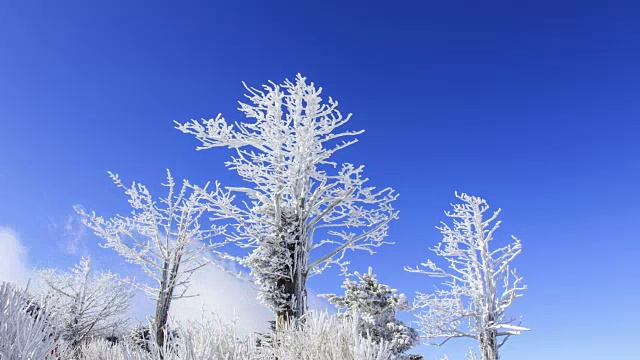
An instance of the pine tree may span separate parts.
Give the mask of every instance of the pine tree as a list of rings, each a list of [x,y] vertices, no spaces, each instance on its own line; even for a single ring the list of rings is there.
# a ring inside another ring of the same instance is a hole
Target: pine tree
[[[354,275],[359,279],[357,283],[346,278],[342,286],[345,290],[344,296],[329,294],[321,295],[338,308],[347,310],[342,316],[355,316],[360,318],[360,328],[362,335],[370,338],[377,342],[383,340],[390,343],[390,347],[395,354],[401,354],[418,343],[418,335],[416,330],[396,318],[397,311],[410,310],[405,294],[396,294],[397,290],[378,282],[370,266],[367,274],[361,274],[355,271]]]

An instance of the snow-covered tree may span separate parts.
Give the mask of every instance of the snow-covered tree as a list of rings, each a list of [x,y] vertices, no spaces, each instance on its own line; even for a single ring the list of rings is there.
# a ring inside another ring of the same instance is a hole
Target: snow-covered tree
[[[416,268],[404,268],[408,271],[420,273],[433,277],[448,279],[443,284],[446,289],[439,289],[431,294],[418,294],[414,307],[425,309],[417,315],[422,337],[430,344],[441,345],[453,338],[467,337],[478,341],[482,360],[495,360],[499,358],[498,349],[513,335],[519,335],[528,329],[515,323],[516,319],[508,317],[506,312],[516,298],[520,297],[527,286],[522,284],[522,280],[511,267],[511,263],[521,251],[521,242],[513,236],[514,243],[495,249],[490,249],[490,243],[501,222],[497,220],[500,208],[487,218],[484,213],[490,208],[484,199],[464,194],[456,193],[456,197],[461,200],[462,204],[452,204],[453,212],[445,212],[446,216],[452,219],[453,228],[443,222],[439,229],[444,238],[436,247],[431,249],[437,256],[444,257],[449,265],[443,269],[430,260]]]
[[[84,218],[84,223],[107,242],[102,247],[114,249],[129,262],[136,264],[154,281],[154,285],[134,284],[156,302],[156,310],[154,320],[155,331],[158,344],[162,349],[164,342],[164,330],[167,320],[171,301],[186,296],[190,278],[193,273],[208,263],[204,256],[207,251],[224,245],[225,241],[211,242],[213,238],[224,233],[224,227],[212,225],[208,228],[201,228],[201,218],[206,209],[203,200],[205,196],[213,197],[215,194],[207,192],[208,183],[204,188],[199,188],[184,180],[181,189],[176,192],[174,179],[167,169],[167,183],[162,185],[168,188],[168,195],[156,202],[145,185],[133,183],[130,187],[125,186],[116,174],[109,173],[115,184],[124,190],[130,198],[129,203],[133,209],[130,216],[117,215],[109,220],[105,220],[94,212],[88,214],[81,210],[77,210]]]
[[[37,273],[42,282],[42,296],[47,299],[49,309],[54,315],[61,338],[69,344],[72,348],[76,348],[86,340],[92,337],[105,337],[122,330],[128,320],[124,315],[130,307],[134,292],[115,274],[107,272],[91,276],[91,257],[81,259],[80,264],[73,267],[68,274],[54,269],[39,270]]]
[[[349,121],[350,115],[345,117],[337,110],[338,103],[330,98],[325,103],[320,96],[322,90],[298,74],[294,82],[287,80],[280,86],[272,82],[261,90],[247,87],[249,103],[240,103],[240,110],[246,118],[256,121],[230,124],[220,115],[214,119],[175,124],[182,132],[194,135],[202,144],[197,150],[224,146],[236,152],[226,165],[251,185],[245,187],[227,188],[233,196],[210,197],[210,207],[215,219],[231,219],[233,231],[229,236],[243,246],[250,247],[254,251],[241,262],[250,267],[253,278],[260,288],[259,296],[262,302],[276,312],[279,326],[292,319],[301,319],[307,308],[306,284],[308,277],[320,273],[332,265],[343,267],[347,264],[344,258],[347,250],[363,250],[372,253],[375,248],[383,244],[390,221],[399,215],[392,205],[397,196],[390,187],[380,190],[366,186],[368,179],[363,177],[363,167],[347,163],[339,165],[331,160],[334,153],[357,142],[354,137],[364,131],[341,131],[337,129]],[[237,194],[245,194],[249,201],[231,201]]]
[[[416,330],[396,318],[397,312],[411,309],[404,294],[396,294],[397,290],[392,288],[387,285],[379,283],[370,266],[367,274],[361,274],[355,271],[354,275],[360,280],[356,282],[346,278],[342,286],[345,290],[344,296],[332,294],[325,294],[321,295],[338,308],[346,309],[345,316],[356,316],[360,319],[359,326],[362,335],[368,337],[377,342],[384,340],[390,344],[390,350],[395,354],[401,354],[418,343],[418,334]]]

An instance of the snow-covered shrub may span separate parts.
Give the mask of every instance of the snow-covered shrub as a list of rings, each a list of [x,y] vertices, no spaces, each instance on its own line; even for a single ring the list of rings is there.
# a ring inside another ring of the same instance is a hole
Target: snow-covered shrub
[[[180,326],[179,336],[180,356],[181,359],[228,359],[238,360],[263,359],[271,359],[271,357],[265,357],[259,352],[259,348],[256,345],[256,336],[249,336],[242,339],[237,336],[237,330],[234,324],[225,323],[217,316],[214,315],[209,317],[204,317],[199,321],[189,322]]]
[[[397,359],[387,341],[376,342],[371,339],[362,336],[359,329],[359,317],[345,317],[331,316],[324,312],[309,311],[305,316],[304,325],[288,327],[277,333],[275,343],[270,350],[270,355],[275,356],[279,360],[327,360],[332,359],[355,360],[386,360]],[[263,359],[270,359],[270,356]]]
[[[309,311],[304,318],[304,322],[298,323],[291,323],[277,332],[272,341],[258,345],[258,340],[256,336],[250,336],[240,340],[236,336],[235,326],[222,323],[218,318],[208,319],[201,323],[191,323],[184,328],[188,329],[184,337],[192,342],[184,349],[193,349],[192,358],[247,360],[331,360],[335,359],[346,360],[391,360],[396,359],[388,342],[384,341],[377,342],[362,336],[358,328],[358,318],[343,318],[329,315],[325,312]]]
[[[139,338],[129,337],[123,337],[115,343],[104,338],[94,338],[82,344],[74,350],[70,349],[59,357],[53,357],[49,360],[158,360],[198,359],[187,357],[182,355],[182,349],[170,335],[162,348],[158,347],[154,332],[148,324],[136,327],[131,331],[136,333]]]
[[[132,329],[131,330],[129,335],[132,343],[142,350],[149,351],[149,349],[151,338],[151,334],[153,331],[148,325],[140,324]]]
[[[179,341],[182,337],[181,330],[176,329],[172,326],[166,325],[163,330],[163,337],[165,340],[161,347],[157,343],[157,339],[155,334],[153,321],[140,324],[132,329],[129,335],[129,344],[137,350],[140,350],[149,354],[165,354],[177,352],[180,347]]]
[[[99,274],[91,274],[91,257],[81,259],[80,264],[74,266],[70,272],[62,272],[56,269],[48,269],[36,271],[43,285],[41,295],[47,299],[48,307],[55,318],[60,337],[67,342],[70,346],[75,347],[91,337],[105,337],[111,335],[125,327],[128,319],[123,316],[128,311],[134,294],[131,288],[127,286],[117,275],[109,272],[103,272]]]
[[[55,350],[58,345],[51,317],[47,312],[46,306],[38,303],[28,295],[26,289],[20,289],[10,283],[4,282],[0,286],[0,359],[4,360],[25,359],[44,359]]]
[[[163,349],[158,348],[153,332],[149,332],[148,350],[141,349],[131,338],[124,338],[114,345],[103,339],[95,339],[80,346],[78,353],[72,357],[69,352],[57,360],[159,360],[161,355],[163,360],[221,359],[228,360],[354,360],[394,360],[400,358],[393,355],[388,343],[384,341],[377,343],[360,335],[357,319],[330,316],[326,313],[308,312],[303,326],[290,326],[281,330],[273,343],[267,343],[257,347],[257,337],[252,335],[240,338],[236,335],[236,327],[232,324],[223,323],[218,317],[205,318],[198,322],[189,322],[182,324],[172,323],[172,327],[177,332],[177,336],[165,344]]]
[[[79,346],[79,347],[75,352],[71,350],[61,356],[61,360],[72,360],[70,359],[79,360],[120,360],[131,359],[132,357],[127,356],[127,352],[128,348],[119,343],[115,345],[104,339],[91,339],[90,341]],[[141,360],[146,359],[142,356],[147,356],[141,352],[143,351],[137,351],[142,355],[138,358]],[[133,350],[128,353],[131,354]]]

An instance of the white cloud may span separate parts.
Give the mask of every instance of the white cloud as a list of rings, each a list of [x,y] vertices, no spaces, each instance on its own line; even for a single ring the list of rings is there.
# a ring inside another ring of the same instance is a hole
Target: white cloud
[[[135,326],[141,323],[146,323],[150,318],[152,316],[155,309],[155,302],[152,300],[145,294],[141,291],[136,291],[134,297],[132,301],[131,307],[126,315],[131,319],[130,325]]]
[[[310,310],[322,312],[322,311],[326,311],[331,314],[335,313],[335,310],[329,303],[326,299],[319,297],[317,293],[311,288],[307,288],[307,303]]]
[[[52,217],[49,218],[49,227],[50,235],[58,239],[58,243],[62,252],[68,255],[78,255],[87,256],[89,253],[86,243],[87,237],[87,227],[82,223],[82,219],[75,211],[75,209],[83,209],[82,205],[77,204],[73,206],[74,212],[69,215],[64,223],[62,229]]]
[[[0,281],[12,282],[22,286],[26,285],[28,280],[33,276],[32,272],[27,265],[27,252],[25,247],[21,244],[20,239],[17,233],[11,229],[6,227],[0,227],[0,253],[2,257],[2,261],[0,261]]]
[[[230,322],[237,318],[236,324],[239,335],[255,331],[267,331],[269,327],[268,321],[273,320],[273,314],[257,300],[257,292],[249,283],[236,278],[215,266],[208,266],[196,272],[191,279],[191,284],[189,288],[189,293],[196,293],[200,296],[176,300],[172,304],[171,315],[180,320],[201,320],[202,310],[207,314],[213,312],[226,322]]]

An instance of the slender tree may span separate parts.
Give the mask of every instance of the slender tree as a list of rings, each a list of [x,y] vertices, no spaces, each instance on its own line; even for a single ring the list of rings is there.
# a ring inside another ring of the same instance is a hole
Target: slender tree
[[[185,180],[179,192],[175,192],[175,182],[167,169],[167,183],[162,185],[168,188],[168,195],[156,202],[144,185],[134,183],[129,187],[125,186],[116,174],[109,173],[115,184],[124,190],[130,198],[129,203],[133,209],[130,216],[118,215],[106,221],[94,213],[88,214],[81,210],[77,210],[84,218],[84,223],[107,242],[102,247],[114,249],[129,262],[136,264],[154,281],[154,285],[134,284],[157,302],[154,320],[154,331],[160,349],[164,344],[164,333],[172,300],[186,297],[190,278],[193,273],[208,263],[204,256],[207,251],[224,245],[226,241],[211,242],[211,239],[224,233],[224,227],[212,225],[208,230],[201,228],[200,219],[206,208],[203,201],[205,195],[211,197],[215,195],[207,192],[208,183],[204,188],[195,187]]]
[[[456,193],[456,197],[461,200],[462,204],[452,204],[453,212],[445,212],[446,216],[453,219],[453,228],[443,222],[441,227],[437,227],[443,235],[443,239],[433,250],[437,256],[444,257],[449,264],[444,270],[430,260],[416,268],[404,268],[408,271],[420,273],[433,277],[448,279],[443,283],[446,289],[438,289],[432,294],[418,294],[414,306],[425,310],[417,315],[423,338],[430,344],[441,345],[453,338],[467,337],[478,341],[482,360],[497,360],[499,356],[498,350],[513,335],[519,335],[528,329],[515,323],[515,319],[507,317],[506,312],[516,298],[521,297],[526,287],[510,265],[522,249],[521,242],[513,236],[513,243],[494,250],[489,247],[494,234],[501,222],[496,220],[500,212],[500,208],[487,219],[485,215],[489,207],[486,201],[478,197]]]
[[[396,317],[398,311],[405,311],[411,309],[404,294],[396,294],[397,290],[392,288],[387,285],[379,283],[370,266],[367,274],[361,274],[355,271],[354,275],[359,279],[358,283],[346,278],[342,286],[345,290],[344,295],[326,294],[321,295],[338,308],[347,311],[342,315],[358,318],[360,333],[378,343],[383,340],[388,342],[390,350],[396,355],[400,355],[410,348],[418,344],[418,334],[415,329],[405,324]]]
[[[124,316],[130,307],[134,292],[118,276],[109,272],[91,276],[91,258],[82,258],[80,264],[71,269],[71,273],[64,273],[54,269],[39,270],[37,273],[42,282],[42,295],[48,302],[50,311],[54,314],[61,337],[74,349],[78,348],[84,341],[92,337],[107,337],[115,331],[121,331],[128,321]]]
[[[351,116],[344,117],[337,109],[338,103],[330,98],[324,104],[320,95],[322,90],[298,74],[294,82],[287,80],[281,85],[273,84],[263,86],[263,91],[247,87],[249,103],[240,103],[240,110],[251,122],[228,124],[220,114],[214,119],[175,124],[182,132],[194,135],[202,143],[198,150],[226,146],[236,153],[226,165],[251,185],[245,187],[227,188],[230,192],[224,196],[209,196],[209,208],[215,214],[213,219],[231,219],[233,231],[229,236],[243,246],[253,248],[252,253],[240,261],[251,269],[252,276],[260,287],[259,298],[277,314],[278,327],[293,319],[301,319],[307,308],[306,284],[308,277],[319,273],[334,264],[344,268],[347,263],[344,258],[347,250],[362,250],[373,253],[373,249],[383,244],[390,221],[399,215],[392,205],[397,196],[390,187],[379,191],[365,185],[368,179],[363,177],[363,167],[345,163],[339,166],[331,160],[334,153],[358,141],[354,137],[364,131],[337,131]],[[239,194],[246,194],[249,202],[229,201]]]

